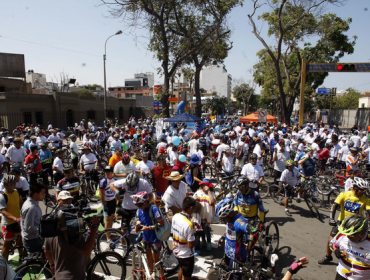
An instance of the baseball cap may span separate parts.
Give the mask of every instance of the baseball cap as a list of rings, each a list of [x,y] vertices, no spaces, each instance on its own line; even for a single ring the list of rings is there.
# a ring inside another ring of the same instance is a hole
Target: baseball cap
[[[60,200],[73,199],[73,198],[70,193],[71,192],[66,191],[62,191],[58,194],[57,199],[58,200]]]

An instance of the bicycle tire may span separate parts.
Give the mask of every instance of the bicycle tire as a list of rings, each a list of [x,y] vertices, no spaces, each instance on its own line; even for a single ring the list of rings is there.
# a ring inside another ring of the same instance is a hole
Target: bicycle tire
[[[314,186],[315,190],[314,192],[311,188],[310,192],[311,200],[313,204],[317,209],[322,207],[324,200],[324,194],[320,194],[318,191],[316,186]]]
[[[142,253],[139,249],[135,248],[132,253],[132,269],[133,279],[136,280],[142,280],[146,279],[145,275],[144,266],[142,260]]]
[[[281,205],[283,203],[285,196],[284,197],[284,193],[283,189],[277,196],[276,193],[280,190],[280,186],[274,184],[269,187],[269,192],[270,196],[274,201],[276,203]]]
[[[331,189],[330,188],[333,184],[333,182],[329,176],[324,175],[320,175],[319,177],[320,181],[319,179],[316,183],[316,187],[319,193],[324,195],[328,195]]]
[[[15,269],[16,274],[14,278],[12,279],[21,279],[24,277],[27,279],[31,280],[35,280],[44,279],[45,274],[40,272],[43,270],[46,270],[54,277],[50,279],[55,279],[54,275],[49,268],[45,267],[46,261],[45,262],[34,260],[32,261],[26,261],[28,262],[22,264]]]
[[[259,193],[261,198],[266,198],[269,194],[269,187],[268,183],[264,180],[263,180],[260,185],[259,188]]]
[[[276,253],[279,248],[279,230],[278,226],[276,222],[272,220],[266,224],[265,233],[265,237],[264,239],[266,251],[268,247],[269,248],[268,251],[269,254],[274,253]],[[271,230],[274,229],[275,233],[271,233]]]
[[[166,274],[170,274],[174,272],[178,269],[179,265],[178,261],[174,254],[173,255],[173,251],[167,244],[166,248],[162,247],[162,251],[161,254],[160,259],[163,260],[163,267],[164,271]]]
[[[214,173],[211,166],[206,166],[203,171],[203,174],[204,178],[208,178],[209,179],[214,177]]]
[[[103,231],[98,235],[97,240],[97,247],[100,253],[101,252],[111,252],[113,251],[119,254],[122,258],[126,258],[128,254],[128,249],[130,246],[130,240],[126,237],[120,238],[124,235],[120,230],[111,228],[112,229],[107,229]],[[115,246],[113,250],[110,246],[108,242],[106,233],[107,233],[110,232],[110,238],[113,242],[113,243],[119,239],[121,238],[121,239]]]
[[[339,194],[340,192],[337,190],[333,190],[328,194],[327,199],[327,201],[330,208],[331,209],[334,204],[334,202]]]
[[[95,276],[99,276],[99,279],[117,279],[126,280],[126,266],[125,261],[118,253],[112,252],[101,252],[95,256],[88,266],[87,271],[87,280],[94,280]],[[113,267],[114,264],[118,267]],[[112,270],[115,275],[112,275]],[[115,259],[115,261],[111,260]],[[121,271],[117,270],[121,269]],[[100,265],[100,267],[97,266]]]
[[[320,219],[320,215],[319,211],[314,205],[311,200],[311,197],[310,197],[306,195],[304,198],[307,205],[314,217],[318,219],[319,221]]]

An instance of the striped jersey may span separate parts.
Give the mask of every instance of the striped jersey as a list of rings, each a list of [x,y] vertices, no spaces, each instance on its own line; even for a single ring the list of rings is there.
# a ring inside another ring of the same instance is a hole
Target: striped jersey
[[[192,242],[195,241],[195,235],[193,225],[190,221],[190,216],[184,213],[177,213],[173,218],[172,222],[173,240],[173,252],[177,258],[188,258],[194,256],[195,247],[191,248],[188,247],[188,242]]]

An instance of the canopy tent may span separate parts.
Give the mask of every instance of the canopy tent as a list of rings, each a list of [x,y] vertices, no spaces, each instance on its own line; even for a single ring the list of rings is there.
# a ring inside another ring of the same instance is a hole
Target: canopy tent
[[[240,118],[240,122],[242,123],[255,122],[259,122],[258,117],[258,111],[255,112],[246,116]],[[278,121],[277,118],[269,114],[267,114],[266,122],[274,122],[277,126]]]
[[[190,115],[186,113],[182,113],[182,114],[177,115],[174,117],[165,119],[164,122],[175,122],[173,123],[181,122],[192,123],[199,122],[203,122],[204,120],[198,117],[191,115]]]

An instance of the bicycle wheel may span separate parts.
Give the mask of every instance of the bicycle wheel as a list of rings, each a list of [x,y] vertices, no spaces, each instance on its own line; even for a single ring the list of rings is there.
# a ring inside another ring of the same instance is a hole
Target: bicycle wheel
[[[124,259],[118,254],[114,252],[102,252],[95,256],[93,260],[90,263],[87,269],[87,280],[102,279],[112,279],[116,280],[120,279],[122,280],[126,279],[126,265]]]
[[[328,195],[331,189],[330,188],[332,185],[333,187],[333,182],[329,176],[323,175],[321,176],[319,176],[319,180],[317,180],[315,184],[316,184],[317,191],[321,194],[326,195]]]
[[[274,200],[274,202],[282,205],[285,197],[284,194],[284,190],[282,190],[277,194],[281,187],[277,185],[271,185],[269,188],[270,197]]]
[[[269,165],[266,165],[263,170],[264,174],[265,179],[266,178],[268,178],[272,177],[273,173],[273,169],[270,168]]]
[[[132,256],[132,267],[133,279],[136,280],[142,280],[146,279],[145,275],[145,271],[142,259],[142,252],[138,249],[136,247],[133,251]]]
[[[203,174],[204,178],[208,178],[209,179],[214,177],[214,175],[215,175],[213,170],[212,167],[207,165],[203,170]]]
[[[310,190],[311,200],[315,207],[318,208],[322,207],[324,199],[324,194],[320,194],[317,189],[316,186],[312,186],[312,189]]]
[[[163,246],[160,258],[163,262],[163,264],[164,272],[168,274],[175,272],[178,269],[179,265],[178,261],[174,254],[173,253],[172,249],[169,248],[168,244],[165,246]]]
[[[279,231],[277,223],[275,221],[271,221],[266,224],[265,233],[265,238],[264,243],[265,241],[266,254],[276,253],[279,247]]]
[[[260,185],[259,188],[259,193],[261,198],[266,198],[269,193],[269,187],[268,183],[264,180],[263,180]]]
[[[103,231],[98,235],[97,240],[97,247],[100,252],[109,252],[113,251],[117,253],[123,258],[127,257],[127,251],[130,246],[130,242],[126,235],[124,238],[123,235],[124,235],[120,230],[111,228],[112,229],[107,229]]]
[[[319,211],[314,205],[312,202],[311,197],[309,195],[305,195],[304,199],[305,199],[307,205],[314,217],[320,220],[320,215]]]
[[[15,269],[16,274],[13,280],[24,279],[34,280],[39,279],[55,279],[54,275],[53,274],[50,269],[46,267],[47,263],[45,260],[45,262],[37,261],[28,261],[28,262],[21,265]],[[45,276],[47,275],[48,277]]]
[[[330,209],[331,209],[334,204],[334,202],[339,194],[340,192],[338,190],[334,190],[334,189],[328,194],[327,199],[327,201],[329,205]]]

